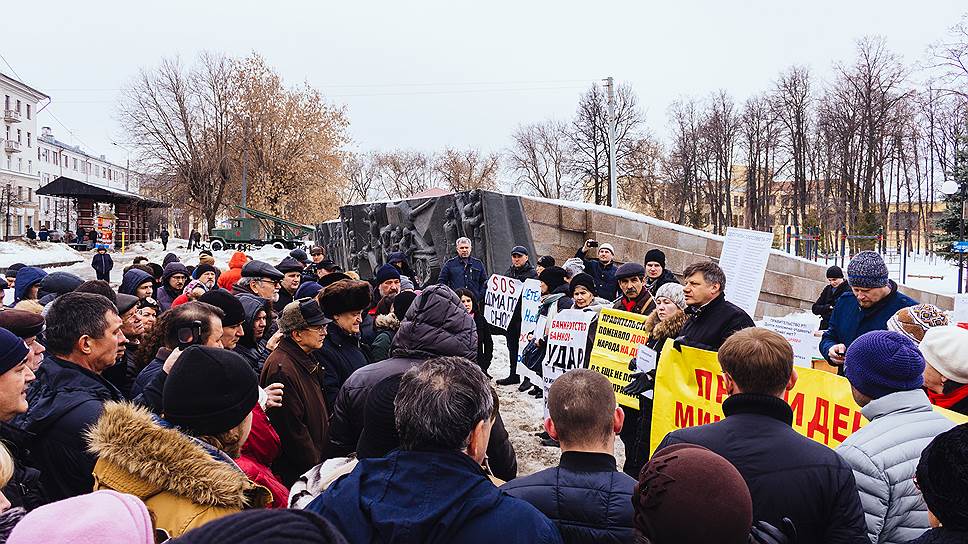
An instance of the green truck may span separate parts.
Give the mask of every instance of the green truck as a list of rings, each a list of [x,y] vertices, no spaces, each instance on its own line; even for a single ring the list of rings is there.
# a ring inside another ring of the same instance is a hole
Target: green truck
[[[235,206],[240,210],[246,213],[249,217],[236,217],[227,220],[228,228],[213,229],[209,236],[209,244],[212,250],[233,249],[244,250],[269,245],[281,249],[292,249],[305,245],[315,232],[314,226],[300,224],[277,217],[264,212],[243,206]]]

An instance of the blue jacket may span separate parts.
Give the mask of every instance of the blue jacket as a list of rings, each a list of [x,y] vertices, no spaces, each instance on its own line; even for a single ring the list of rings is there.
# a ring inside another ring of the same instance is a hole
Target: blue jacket
[[[13,424],[35,435],[31,451],[35,465],[41,472],[41,480],[50,500],[54,501],[90,492],[94,484],[92,473],[96,459],[87,449],[84,431],[100,417],[105,401],[124,401],[122,394],[101,376],[50,354],[45,358],[28,390],[29,411],[16,419]]]
[[[868,309],[861,309],[852,291],[848,290],[837,301],[829,322],[829,328],[824,332],[820,344],[820,350],[823,356],[829,360],[829,349],[835,345],[842,344],[848,347],[858,337],[868,332],[876,330],[886,330],[886,322],[900,309],[916,305],[916,301],[898,291],[896,282],[890,281],[891,293],[872,307]]]
[[[529,502],[552,520],[558,528],[564,543],[630,543],[634,541],[632,494],[636,480],[617,470],[615,458],[608,454],[567,451],[561,454],[560,465],[506,483],[500,488],[510,495]]]
[[[15,287],[15,303],[21,301],[30,287],[39,283],[49,274],[40,268],[30,266],[26,266],[17,271]]]
[[[484,264],[480,259],[471,256],[466,259],[458,257],[452,257],[443,264],[439,276],[438,283],[446,285],[455,291],[461,288],[466,288],[475,294],[478,300],[483,300],[488,277]]]
[[[110,272],[113,268],[113,260],[110,255],[106,253],[96,253],[92,259],[92,267],[98,274],[105,274]]]
[[[421,452],[396,450],[384,458],[362,460],[350,474],[339,479],[305,508],[323,516],[335,525],[350,543],[437,544],[475,544],[560,543],[561,539],[552,522],[527,502],[512,497],[496,488],[483,471],[470,457],[458,452]]]
[[[132,268],[124,273],[121,284],[118,290],[119,293],[136,296],[136,291],[139,286],[147,282],[153,282],[153,279],[151,275],[144,271],[136,268]]]
[[[583,259],[585,267],[585,272],[592,276],[595,282],[597,296],[610,300],[613,300],[622,295],[618,290],[618,285],[615,276],[617,269],[613,261],[605,266],[597,259],[588,259],[580,247],[574,256]]]

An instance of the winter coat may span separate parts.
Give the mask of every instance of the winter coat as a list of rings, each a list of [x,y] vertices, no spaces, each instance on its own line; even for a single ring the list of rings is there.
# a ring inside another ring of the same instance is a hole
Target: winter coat
[[[102,377],[116,387],[127,400],[132,398],[132,389],[135,381],[140,373],[137,369],[136,365],[138,348],[141,344],[128,342],[125,346],[124,354],[116,361],[114,365],[102,371]]]
[[[260,373],[270,352],[266,346],[267,338],[264,334],[269,331],[269,326],[271,322],[272,312],[265,300],[258,297],[249,296],[237,297],[243,305],[244,314],[243,329],[244,333],[233,350],[242,356],[258,375]],[[267,323],[262,337],[256,341],[254,337],[254,322],[259,310],[265,310],[267,318]]]
[[[241,450],[241,455],[236,462],[251,481],[268,489],[272,495],[272,508],[286,508],[288,504],[288,498],[289,490],[279,479],[270,468],[279,455],[281,448],[280,439],[261,406],[257,405],[251,410],[253,415],[251,430],[248,437]]]
[[[522,282],[528,279],[537,279],[538,274],[534,266],[529,261],[520,267],[514,267],[512,264],[503,275],[507,276]]]
[[[137,375],[131,387],[131,397],[135,397],[142,394],[147,387],[163,369],[164,363],[172,351],[167,348],[161,346],[155,356]]]
[[[381,361],[389,358],[393,339],[400,324],[399,320],[392,312],[388,314],[377,315],[375,319],[375,326],[376,334],[370,346],[370,353],[371,359],[375,362]]]
[[[176,266],[166,267],[165,273],[162,277],[161,286],[157,291],[156,298],[163,312],[170,309],[175,298],[182,294],[182,291],[177,291],[170,287],[169,281],[172,276],[178,274],[183,274],[187,277],[190,276],[187,268],[179,262]]]
[[[559,466],[546,469],[531,475],[516,479],[501,486],[501,490],[533,505],[555,523],[564,543],[630,543],[634,541],[632,494],[636,480],[617,470],[615,458],[609,454],[568,451],[562,453]]]
[[[0,439],[9,451],[14,461],[14,471],[10,480],[2,490],[3,495],[8,499],[12,507],[22,507],[29,511],[50,502],[47,497],[41,482],[41,474],[33,465],[34,461],[30,449],[32,438],[27,432],[5,422],[0,422]]]
[[[105,402],[123,400],[122,394],[104,378],[86,369],[52,355],[48,355],[36,373],[36,379],[28,389],[28,413],[15,419],[14,424],[34,435],[31,451],[34,465],[41,473],[41,481],[49,500],[54,501],[90,492],[93,486],[92,471],[96,459],[87,449],[83,434],[84,430],[96,422],[101,415]]]
[[[278,298],[273,304],[273,310],[278,313],[281,314],[286,305],[290,303],[294,300],[294,293],[290,293],[285,287],[281,287],[278,292]]]
[[[471,256],[466,259],[455,257],[448,259],[441,268],[438,283],[448,286],[455,291],[461,288],[469,289],[478,300],[482,300],[486,289],[486,284],[488,277],[484,264],[480,259]]]
[[[724,295],[720,295],[702,307],[688,306],[685,311],[688,317],[680,333],[680,342],[686,345],[712,351],[717,351],[725,340],[735,332],[742,329],[756,326],[750,316],[742,309],[730,302],[726,301]]]
[[[168,238],[169,240],[170,235],[169,230],[165,229],[161,231],[160,236],[163,242],[167,242]]]
[[[583,248],[579,248],[574,257],[583,259],[585,272],[592,276],[595,282],[596,290],[597,295],[604,298],[613,299],[621,295],[618,289],[618,284],[615,276],[617,271],[617,267],[613,261],[604,266],[597,258],[587,259]]]
[[[48,274],[43,270],[39,268],[30,266],[26,266],[17,271],[16,280],[14,291],[15,298],[14,303],[23,300],[29,288],[41,282]]]
[[[926,532],[918,538],[910,541],[906,544],[968,544],[968,531],[961,531],[953,529],[949,529],[944,527],[937,527]]]
[[[613,309],[625,311],[642,315],[649,315],[655,308],[655,302],[651,292],[647,289],[643,288],[634,302],[629,300],[623,295],[618,297],[613,304]]]
[[[653,280],[646,276],[645,281],[645,285],[653,297],[655,296],[658,290],[663,284],[674,283],[679,284],[678,280],[672,272],[664,268],[662,274]]]
[[[349,334],[333,322],[327,325],[328,333],[321,348],[312,353],[312,357],[325,369],[324,378],[324,389],[327,406],[331,411],[342,385],[353,372],[369,364],[368,359],[361,349],[359,338],[355,335]]]
[[[217,281],[218,286],[224,289],[231,291],[233,286],[241,277],[241,269],[246,264],[247,260],[245,253],[237,251],[233,254],[228,263],[229,269],[221,273]]]
[[[323,375],[326,371],[289,337],[282,339],[279,345],[268,357],[262,371],[260,382],[263,387],[278,382],[284,385],[284,400],[282,406],[268,409],[267,414],[280,439],[282,450],[272,468],[286,486],[290,486],[302,474],[321,461],[323,452],[328,443],[329,425],[329,416],[323,391]]]
[[[136,293],[138,287],[145,283],[153,282],[152,276],[143,270],[136,268],[132,268],[124,273],[121,284],[118,290],[119,293],[137,296]]]
[[[91,265],[98,275],[107,275],[113,268],[113,260],[109,254],[105,252],[106,253],[97,253],[93,256]]]
[[[821,317],[819,329],[824,331],[828,328],[830,318],[837,301],[840,297],[844,293],[850,290],[849,285],[847,281],[843,281],[839,286],[835,288],[829,284],[825,286],[817,300],[812,306],[812,313]]]
[[[491,327],[486,321],[482,312],[476,312],[471,316],[474,320],[478,338],[477,351],[477,363],[485,373],[492,362],[493,356],[493,338],[491,334]]]
[[[820,353],[829,360],[829,349],[838,344],[843,344],[848,347],[858,337],[868,332],[876,330],[886,330],[886,322],[900,309],[916,305],[916,301],[898,291],[896,282],[890,280],[891,293],[869,309],[862,309],[859,305],[855,296],[849,289],[838,298],[829,322],[829,326],[822,336],[820,343]]]
[[[37,295],[40,302],[45,305],[55,299],[59,296],[74,291],[84,281],[78,276],[74,274],[66,272],[53,272],[43,277],[40,282],[40,286]]]
[[[210,521],[250,508],[262,508],[271,503],[269,490],[252,482],[226,454],[199,440],[184,434],[151,414],[147,409],[124,403],[107,403],[104,408],[104,414],[87,433],[90,449],[98,458],[94,471],[95,481],[94,490],[107,489],[134,495],[143,501],[151,514],[155,527],[166,530],[173,538]]]
[[[673,431],[666,436],[656,451],[673,444],[686,443],[700,445],[722,456],[738,469],[748,485],[753,504],[753,518],[779,527],[782,517],[789,517],[795,524],[800,542],[832,544],[870,544],[855,480],[849,465],[831,449],[792,430],[793,411],[785,401],[777,397],[752,394],[736,394],[728,397],[723,404],[725,418],[715,423]]]
[[[871,422],[851,435],[836,449],[852,468],[866,516],[868,534],[873,544],[899,544],[917,537],[930,527],[925,503],[914,482],[915,473],[922,452],[935,436],[954,427],[954,423],[939,413],[934,412],[926,394],[921,389],[893,393],[873,400],[861,409],[862,414]]]
[[[355,456],[331,458],[306,472],[295,482],[290,491],[289,508],[304,509],[338,479],[343,476],[350,473],[356,466],[358,462]]]
[[[501,492],[471,458],[460,452],[414,452],[396,450],[384,458],[362,460],[350,474],[335,482],[305,509],[320,514],[335,525],[349,542],[392,542],[398,544],[435,544],[440,543],[489,544],[499,541],[503,544],[562,542],[557,530],[543,514],[526,502]]]

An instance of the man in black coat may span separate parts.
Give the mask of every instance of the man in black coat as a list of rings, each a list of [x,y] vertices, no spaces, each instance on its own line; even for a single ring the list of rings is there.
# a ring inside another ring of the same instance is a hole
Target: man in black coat
[[[611,542],[634,542],[632,495],[636,480],[618,470],[613,454],[616,433],[623,427],[624,413],[617,405],[611,384],[601,373],[587,369],[576,369],[563,374],[551,386],[548,397],[549,418],[545,418],[544,427],[551,437],[559,441],[562,452],[559,465],[506,483],[500,488],[510,495],[525,500],[540,510],[556,524],[564,543]]]
[[[842,269],[835,265],[828,268],[826,274],[828,284],[822,291],[819,297],[812,307],[812,313],[821,316],[819,330],[826,330],[829,326],[830,318],[837,300],[846,292],[850,289],[849,284],[845,281]]]
[[[423,361],[437,357],[456,356],[476,362],[477,352],[477,336],[475,322],[454,292],[445,286],[433,285],[421,291],[411,306],[417,310],[408,318],[403,320],[394,338],[391,357],[356,370],[344,383],[337,396],[331,419],[329,457],[343,456],[355,451],[363,428],[363,414],[367,396],[372,388],[390,376],[402,374]],[[487,448],[488,463],[494,475],[505,481],[513,479],[518,472],[514,450],[499,412],[492,427]]]
[[[583,259],[586,272],[594,278],[598,296],[611,300],[620,294],[616,277],[617,267],[614,262],[614,249],[612,245],[607,243],[599,244],[594,240],[586,240],[585,244],[577,250],[575,257]],[[597,258],[589,258],[588,253],[597,247],[595,254]]]
[[[760,328],[748,328],[733,334],[719,349],[718,356],[729,396],[723,403],[724,420],[705,425],[669,432],[656,451],[674,444],[687,443],[702,446],[722,456],[738,469],[748,485],[753,504],[753,518],[779,527],[784,516],[790,518],[796,527],[800,542],[835,544],[869,544],[865,519],[852,469],[838,454],[826,446],[800,435],[792,428],[793,412],[783,395],[796,385],[797,375],[793,368],[793,351],[789,343],[779,334]]]
[[[689,316],[684,325],[677,340],[687,345],[715,352],[730,335],[741,329],[755,326],[750,316],[741,308],[725,300],[724,291],[726,283],[725,274],[719,266],[710,260],[690,265],[682,272],[685,279],[684,293],[687,305],[685,312]]]
[[[32,451],[37,468],[41,470],[41,480],[49,499],[53,501],[91,492],[94,482],[92,474],[96,459],[87,449],[86,430],[100,418],[105,401],[124,401],[123,394],[100,375],[104,370],[114,365],[120,348],[126,340],[121,330],[123,324],[114,304],[103,295],[73,292],[61,296],[48,306],[46,336],[48,356],[40,367],[27,393],[29,408],[26,414],[14,420],[15,425],[35,436]]]
[[[672,272],[666,269],[666,255],[660,250],[654,248],[645,253],[644,264],[646,274],[645,281],[646,288],[650,291],[653,297],[656,295],[658,288],[667,283],[679,283]]]
[[[517,373],[519,342],[521,327],[521,305],[519,301],[506,330],[506,336],[509,355],[509,376],[496,381],[497,385],[510,385],[520,383],[520,378]],[[528,279],[535,279],[539,276],[530,262],[528,249],[523,246],[515,246],[511,252],[511,265],[503,275],[523,282]]]

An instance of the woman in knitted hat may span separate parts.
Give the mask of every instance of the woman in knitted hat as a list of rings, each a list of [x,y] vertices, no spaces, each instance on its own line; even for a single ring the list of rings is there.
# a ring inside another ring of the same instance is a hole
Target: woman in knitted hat
[[[569,287],[568,296],[572,298],[574,302],[572,309],[577,309],[585,311],[598,312],[603,308],[611,307],[612,302],[596,295],[596,286],[593,278],[588,274],[582,272],[573,276],[570,282]]]
[[[239,354],[222,348],[191,346],[183,352],[176,350],[165,364],[171,366],[163,391],[162,417],[153,416],[147,409],[124,403],[107,403],[99,420],[88,432],[89,449],[99,457],[94,469],[96,490],[106,489],[133,494],[144,501],[158,528],[166,530],[173,537],[207,522],[249,508],[263,508],[272,502],[270,491],[252,482],[236,463],[252,426],[252,411],[259,399],[258,379]]]
[[[941,326],[928,329],[919,345],[919,349],[924,357],[926,363],[923,376],[925,389],[932,404],[963,414],[968,416],[968,341],[968,330],[955,326]]]
[[[949,325],[949,319],[942,309],[930,304],[916,304],[918,305],[903,308],[897,311],[886,323],[887,330],[898,332],[905,335],[917,345],[921,342],[929,328]]]
[[[927,506],[929,520],[933,528],[924,533],[920,538],[911,541],[907,544],[968,544],[968,424],[962,424],[936,436],[923,451],[917,466],[915,481]]]
[[[352,280],[341,280],[327,286],[317,296],[319,305],[325,315],[333,321],[327,325],[327,335],[321,348],[315,352],[321,365],[327,370],[324,377],[327,406],[333,406],[340,388],[345,381],[353,372],[369,363],[368,359],[361,349],[360,338],[360,329],[362,322],[362,312],[369,307],[371,300],[370,286],[367,282]]]

